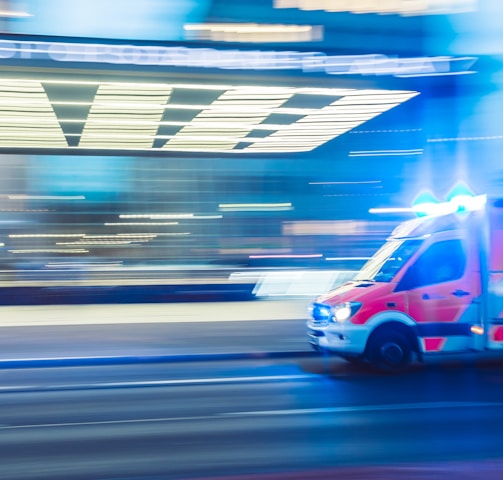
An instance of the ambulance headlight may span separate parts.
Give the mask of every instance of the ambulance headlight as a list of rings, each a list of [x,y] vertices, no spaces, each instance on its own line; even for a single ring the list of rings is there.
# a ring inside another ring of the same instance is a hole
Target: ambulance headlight
[[[309,312],[314,320],[320,322],[327,322],[332,319],[333,315],[332,310],[330,306],[322,303],[313,303],[309,308]]]
[[[350,319],[359,309],[362,305],[361,302],[346,302],[332,307],[333,314],[332,321],[340,323],[343,323]]]

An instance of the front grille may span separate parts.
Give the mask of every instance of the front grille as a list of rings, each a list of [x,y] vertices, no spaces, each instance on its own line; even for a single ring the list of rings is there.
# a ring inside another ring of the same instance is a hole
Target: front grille
[[[318,320],[313,318],[309,320],[309,325],[314,327],[327,326],[329,322],[327,319],[323,320]]]

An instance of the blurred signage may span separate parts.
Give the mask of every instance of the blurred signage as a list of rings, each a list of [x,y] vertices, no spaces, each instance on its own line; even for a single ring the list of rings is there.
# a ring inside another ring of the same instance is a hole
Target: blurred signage
[[[453,57],[447,56],[407,58],[397,58],[379,54],[343,56],[331,56],[318,52],[274,51],[200,48],[101,44],[23,41],[0,40],[0,59],[40,60],[62,62],[76,62],[179,67],[260,70],[299,70],[305,72],[319,72],[335,75],[388,75],[403,76],[444,75],[464,73],[471,73],[470,68],[476,62],[476,57]]]
[[[321,10],[329,12],[346,12],[358,14],[368,13],[385,14],[397,14],[405,16],[420,15],[462,13],[477,10],[478,0],[274,0],[274,8],[295,8],[303,10]]]
[[[202,23],[198,24],[184,24],[185,38],[188,40],[196,40],[226,42],[277,43],[318,41],[323,39],[323,26],[301,25],[267,24],[247,23]]]

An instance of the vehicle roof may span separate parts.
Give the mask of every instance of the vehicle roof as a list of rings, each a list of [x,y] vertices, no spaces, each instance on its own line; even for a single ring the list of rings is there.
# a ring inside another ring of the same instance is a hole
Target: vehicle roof
[[[444,231],[454,230],[458,230],[464,227],[469,220],[470,214],[463,216],[456,214],[450,214],[446,215],[429,217],[420,217],[404,222],[396,227],[389,238],[394,240],[403,239],[422,238],[428,235]]]

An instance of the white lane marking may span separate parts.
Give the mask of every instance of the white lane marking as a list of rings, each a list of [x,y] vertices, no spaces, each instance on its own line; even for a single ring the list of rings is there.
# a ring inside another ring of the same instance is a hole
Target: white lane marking
[[[276,381],[288,380],[311,379],[317,377],[314,375],[280,375],[276,376],[261,376],[239,377],[228,377],[212,378],[190,379],[164,380],[129,382],[111,382],[99,384],[107,387],[130,386],[167,385],[183,385],[217,383],[240,383],[253,382]]]
[[[317,379],[320,377],[316,375],[301,374],[303,375],[287,375],[265,376],[229,377],[206,378],[194,379],[160,380],[145,381],[111,382],[80,384],[66,384],[38,385],[0,386],[0,392],[33,389],[63,389],[67,390],[76,389],[106,388],[154,386],[198,385],[213,384],[260,382],[293,381],[311,379]]]
[[[10,386],[1,386],[0,388],[0,392],[15,392],[19,390],[24,390],[22,391],[29,390],[33,390],[41,388],[39,387],[41,386],[33,385],[25,385],[17,386],[14,385]]]
[[[294,415],[302,415],[336,413],[386,411],[411,410],[442,409],[460,408],[501,407],[503,403],[499,402],[492,403],[488,402],[433,402],[429,403],[394,404],[388,405],[350,406],[305,409],[231,412],[218,413],[210,415],[179,417],[166,417],[135,419],[76,422],[41,424],[13,425],[0,425],[0,430],[30,429],[43,428],[53,428],[83,426],[153,423],[188,421],[212,420],[226,418],[235,418],[251,416]]]
[[[207,416],[170,417],[149,418],[139,419],[115,420],[94,421],[82,422],[53,423],[45,424],[10,425],[4,425],[0,426],[0,430],[28,429],[43,428],[71,427],[80,426],[112,425],[121,424],[130,424],[166,422],[183,421],[196,421],[208,419],[214,419],[218,417],[214,415],[209,415]]]
[[[429,402],[427,403],[416,403],[377,405],[344,406],[340,407],[330,407],[306,409],[273,410],[267,411],[254,411],[232,412],[221,414],[227,416],[270,416],[293,415],[323,414],[330,413],[345,413],[362,412],[385,411],[411,410],[432,409],[467,408],[490,407],[502,406],[503,403],[497,402]]]

